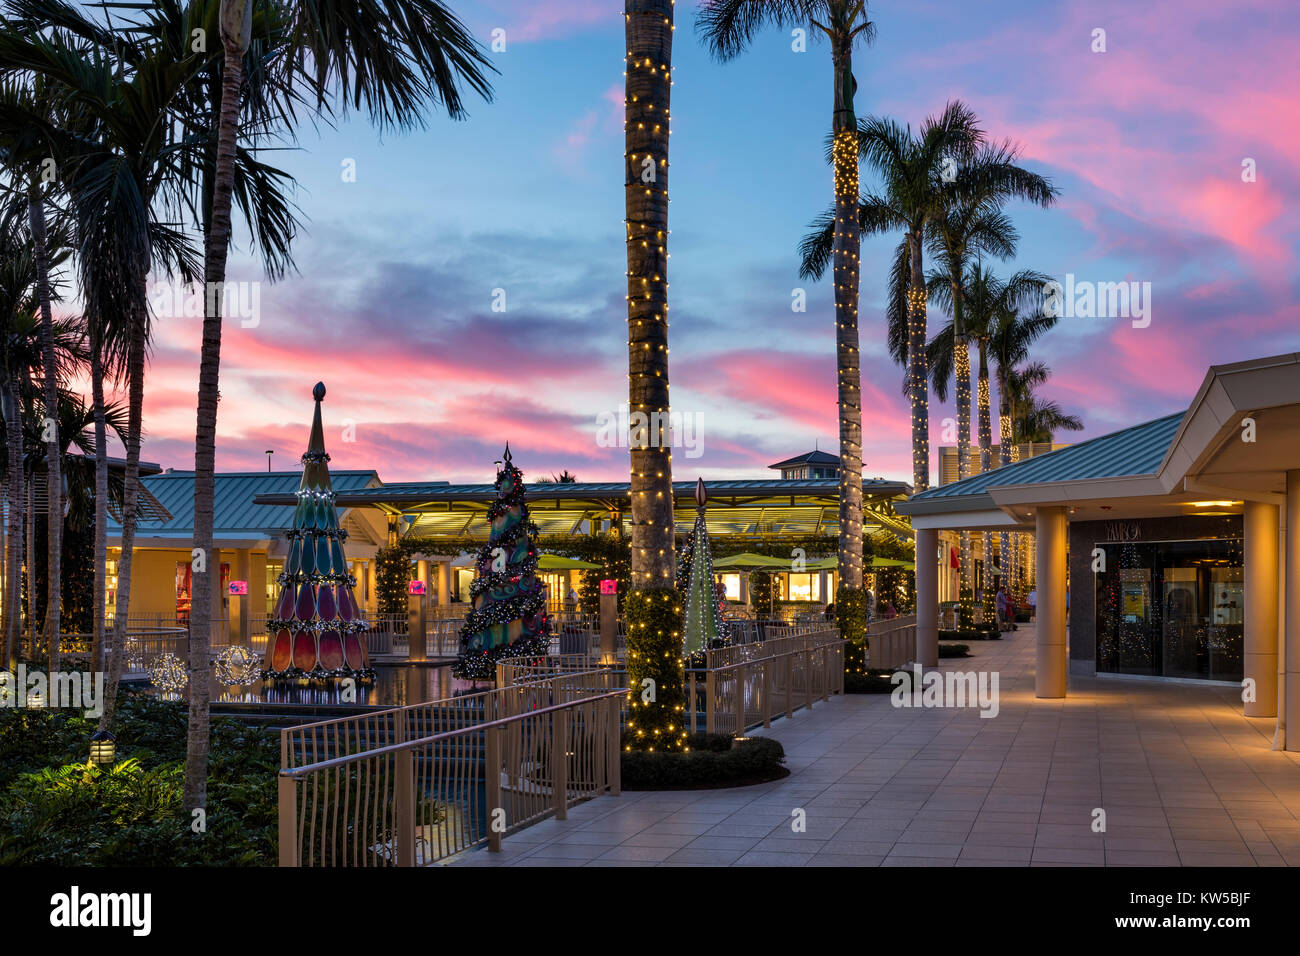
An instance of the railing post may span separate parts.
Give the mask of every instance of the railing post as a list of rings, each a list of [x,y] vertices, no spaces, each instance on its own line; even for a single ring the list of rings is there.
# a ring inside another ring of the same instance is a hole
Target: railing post
[[[715,671],[711,669],[706,673],[706,733],[711,734],[716,733],[716,726],[715,705],[717,684]]]
[[[562,709],[552,712],[552,776],[555,817],[561,820],[567,819],[567,782],[568,770],[567,755],[569,715],[567,710]]]
[[[735,676],[735,694],[736,698],[735,709],[735,736],[743,736],[745,729],[745,703],[744,699],[745,683],[745,676],[750,664],[745,664],[733,669]]]
[[[501,796],[500,727],[487,729],[485,744],[485,801],[488,820],[488,842],[489,852],[501,852],[502,833],[497,827],[497,809],[503,810]]]
[[[806,708],[811,710],[813,703],[814,696],[813,679],[813,670],[814,664],[811,649],[806,646],[803,651],[804,659],[805,692],[806,702]]]
[[[762,685],[764,728],[771,728],[771,666],[772,662],[770,659],[762,664],[763,672]]]
[[[608,699],[607,737],[608,755],[606,763],[607,781],[611,794],[616,796],[621,795],[621,736],[620,703],[619,697],[612,697]]]
[[[788,651],[784,656],[785,668],[785,694],[786,712],[787,718],[792,718],[794,713],[793,702],[793,652]]]
[[[300,865],[296,838],[297,832],[297,808],[296,804],[297,784],[294,778],[283,772],[278,776],[278,823],[279,867],[296,867]]]
[[[830,644],[824,644],[820,646],[823,665],[822,694],[822,700],[825,701],[829,699],[830,694],[831,676],[830,665],[832,657]]]
[[[415,863],[416,824],[414,782],[413,748],[408,747],[395,753],[395,813],[394,858],[398,867],[413,867]]]

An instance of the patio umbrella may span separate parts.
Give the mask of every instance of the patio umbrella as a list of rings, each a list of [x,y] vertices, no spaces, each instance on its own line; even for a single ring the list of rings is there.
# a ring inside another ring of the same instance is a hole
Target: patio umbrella
[[[874,556],[864,560],[864,567],[883,568],[896,567],[910,570],[914,568],[914,563],[902,560]],[[834,570],[838,569],[838,556],[834,556],[806,563],[806,568],[811,571]]]
[[[601,565],[553,554],[546,553],[539,556],[537,570],[548,571],[577,570],[599,570]]]
[[[746,552],[742,553],[714,560],[713,565],[715,571],[719,569],[771,569],[790,570],[790,561],[769,556]]]

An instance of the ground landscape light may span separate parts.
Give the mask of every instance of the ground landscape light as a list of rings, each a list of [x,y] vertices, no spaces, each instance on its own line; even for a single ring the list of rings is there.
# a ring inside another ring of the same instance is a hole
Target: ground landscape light
[[[106,767],[113,764],[115,760],[115,737],[110,731],[98,731],[91,737],[89,763],[101,767]]]

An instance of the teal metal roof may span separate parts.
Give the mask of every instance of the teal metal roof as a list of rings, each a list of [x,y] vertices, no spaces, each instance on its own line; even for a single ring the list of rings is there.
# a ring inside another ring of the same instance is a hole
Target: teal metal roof
[[[214,512],[214,533],[219,537],[265,537],[276,534],[291,526],[294,510],[292,505],[269,507],[252,503],[256,495],[277,493],[293,495],[298,489],[302,475],[301,470],[289,472],[218,473],[215,477]],[[173,517],[165,521],[140,521],[137,532],[139,536],[190,538],[193,532],[194,471],[170,471],[142,478],[142,483]],[[332,485],[337,492],[358,491],[379,481],[376,471],[331,471]],[[121,534],[120,523],[109,521],[109,535]]]
[[[1054,483],[1081,480],[1153,475],[1159,468],[1186,412],[1180,412],[986,472],[961,481],[935,487],[913,496],[911,502],[970,496],[985,492],[992,487]]]

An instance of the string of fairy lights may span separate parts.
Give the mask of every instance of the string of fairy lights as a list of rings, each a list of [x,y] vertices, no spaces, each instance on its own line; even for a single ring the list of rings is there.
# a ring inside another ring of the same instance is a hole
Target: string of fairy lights
[[[912,405],[913,427],[913,460],[914,494],[929,488],[929,463],[930,451],[928,430],[925,425],[928,421],[928,387],[925,352],[923,347],[927,320],[927,294],[925,288],[909,285],[906,295],[909,324],[909,341],[920,345],[911,349],[913,356],[911,371],[913,378],[909,389]]]
[[[861,547],[862,525],[862,501],[861,398],[858,311],[860,260],[858,197],[859,193],[858,151],[859,141],[855,124],[843,123],[833,133],[831,153],[836,201],[833,234],[833,278],[837,328],[837,359],[839,378],[839,405],[840,469],[838,515],[840,527],[849,531],[840,538],[839,559],[843,585],[858,588],[862,586],[863,564]]]
[[[625,60],[625,111],[627,216],[625,220],[628,268],[629,410],[646,415],[655,432],[630,436],[633,588],[671,587],[673,565],[671,544],[674,527],[671,487],[671,452],[664,427],[669,407],[669,386],[665,376],[668,348],[667,262],[668,144],[671,131],[670,95],[672,66],[645,53],[628,49]],[[661,49],[671,51],[672,17],[650,9],[625,12],[625,22],[636,16],[652,27],[650,35]],[[634,217],[633,208],[640,205],[645,218]]]

